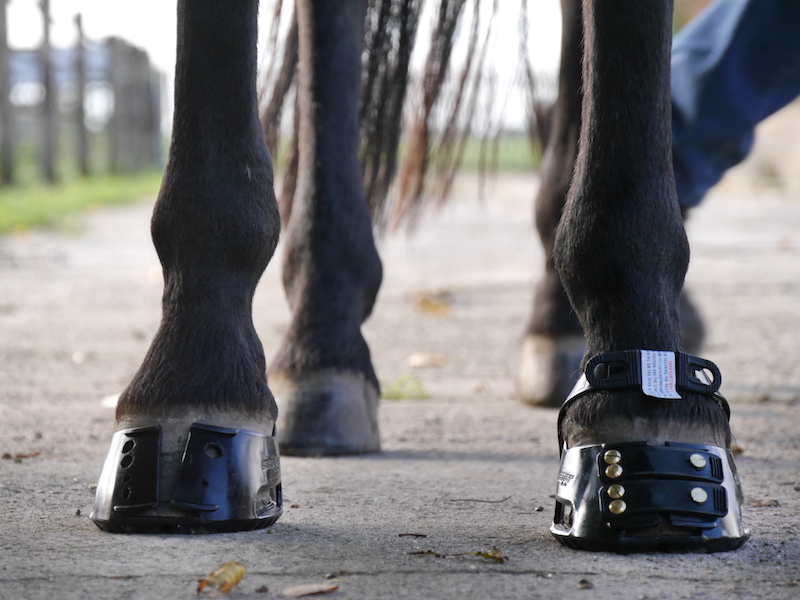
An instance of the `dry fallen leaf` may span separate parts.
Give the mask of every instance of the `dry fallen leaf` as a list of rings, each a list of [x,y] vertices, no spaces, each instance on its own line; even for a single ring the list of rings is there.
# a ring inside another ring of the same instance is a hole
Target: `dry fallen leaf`
[[[508,557],[502,555],[496,547],[494,547],[489,551],[478,551],[459,553],[448,555],[439,553],[432,550],[427,550],[413,551],[408,553],[409,555],[422,556],[430,556],[442,558],[465,556],[479,556],[485,559],[494,561],[502,564]]]
[[[311,584],[304,584],[284,589],[281,593],[284,596],[293,598],[311,595],[329,593],[339,589],[338,583],[328,582],[329,583]]]
[[[503,564],[508,557],[501,554],[498,548],[494,547],[490,551],[486,552],[479,552],[478,555],[485,559]]]
[[[214,572],[198,582],[197,593],[200,594],[207,586],[218,587],[219,592],[224,595],[228,594],[232,588],[236,586],[244,576],[246,572],[246,567],[240,563],[233,561],[229,561]]]
[[[494,547],[489,551],[477,551],[465,553],[456,554],[452,556],[479,556],[485,559],[490,560],[502,564],[508,558],[501,554],[498,548]]]
[[[780,506],[779,500],[775,499],[753,499],[748,502],[751,506],[758,507],[776,507]]]
[[[449,315],[452,310],[452,295],[446,291],[430,292],[432,291],[421,291],[413,295],[413,303],[417,309],[430,315],[439,316]]]
[[[738,456],[742,454],[745,450],[745,448],[739,444],[735,442],[733,442],[730,446],[730,450],[733,456]]]
[[[447,356],[430,352],[422,351],[411,354],[407,359],[408,367],[415,368],[438,367],[446,365],[449,360]]]

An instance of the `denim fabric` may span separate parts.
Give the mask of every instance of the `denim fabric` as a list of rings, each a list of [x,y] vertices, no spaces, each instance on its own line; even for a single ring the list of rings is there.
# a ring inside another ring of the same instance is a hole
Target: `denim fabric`
[[[696,206],[709,189],[720,180],[725,170],[742,161],[752,148],[755,125],[800,95],[800,0],[717,0],[674,37],[672,57],[673,157],[678,194],[682,208]]]

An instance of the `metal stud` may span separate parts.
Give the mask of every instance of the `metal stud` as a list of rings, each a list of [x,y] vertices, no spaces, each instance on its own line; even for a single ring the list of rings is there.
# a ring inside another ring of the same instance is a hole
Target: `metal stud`
[[[626,490],[621,484],[614,484],[608,488],[607,493],[609,497],[616,499],[622,498],[625,494]]]
[[[608,507],[610,512],[614,514],[620,514],[626,511],[627,505],[623,500],[618,499],[611,502]]]
[[[613,449],[605,452],[604,455],[604,460],[608,465],[616,464],[620,462],[622,457],[621,453],[617,450]]]
[[[617,478],[621,476],[623,472],[622,466],[615,464],[610,464],[605,470],[605,474],[610,478]]]
[[[689,462],[697,469],[701,469],[705,467],[707,463],[706,458],[702,455],[697,453],[693,453],[689,458]]]
[[[691,490],[690,494],[693,501],[698,504],[704,504],[708,498],[707,492],[703,488],[697,487]]]

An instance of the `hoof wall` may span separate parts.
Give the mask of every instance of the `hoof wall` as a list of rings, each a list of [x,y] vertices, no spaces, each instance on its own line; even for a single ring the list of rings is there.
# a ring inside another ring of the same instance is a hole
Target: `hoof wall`
[[[714,446],[677,444],[650,445],[646,442],[589,445],[567,449],[562,456],[552,533],[560,543],[571,548],[622,553],[647,552],[716,552],[734,550],[745,542],[750,533],[742,527],[741,514],[742,494],[731,451]]]
[[[374,453],[380,452],[380,438],[378,426],[379,391],[364,376],[356,374],[331,372],[305,376],[291,377],[276,374],[270,377],[270,385],[279,407],[278,428],[278,440],[282,455],[313,457]]]
[[[558,338],[529,334],[523,340],[520,352],[520,364],[517,380],[517,394],[521,402],[532,406],[559,407],[574,385],[581,373],[580,366],[585,350],[585,339],[581,336],[563,336]]]
[[[159,425],[121,430],[115,434],[98,483],[94,508],[91,518],[101,530],[116,533],[197,533],[242,531],[262,528],[273,524],[282,514],[280,467],[277,446],[274,437],[251,431],[194,423],[190,428],[178,471],[177,483],[170,498],[162,492],[162,431]]]

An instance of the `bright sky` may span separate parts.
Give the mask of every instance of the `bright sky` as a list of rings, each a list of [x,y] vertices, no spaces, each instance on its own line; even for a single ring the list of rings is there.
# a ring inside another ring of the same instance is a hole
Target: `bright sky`
[[[118,36],[149,52],[152,62],[165,72],[170,83],[174,73],[176,17],[176,0],[50,0],[52,21],[51,34],[52,43],[58,47],[74,46],[76,35],[73,19],[75,14],[82,12],[85,32],[89,39],[98,41],[109,36]],[[531,17],[530,32],[531,56],[536,70],[543,74],[553,74],[557,68],[560,37],[560,0],[529,0]],[[41,42],[42,22],[37,0],[8,0],[7,16],[10,45],[14,48],[34,48]],[[503,0],[500,4],[500,11],[496,25],[498,31],[495,55],[509,59],[495,62],[501,78],[512,78],[517,62],[518,2]],[[270,1],[262,0],[261,32],[266,31]]]

